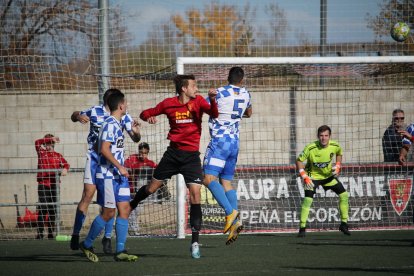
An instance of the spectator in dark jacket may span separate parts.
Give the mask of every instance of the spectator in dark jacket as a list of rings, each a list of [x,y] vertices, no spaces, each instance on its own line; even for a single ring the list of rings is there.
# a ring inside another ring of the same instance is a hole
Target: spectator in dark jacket
[[[403,130],[405,126],[404,121],[404,111],[400,109],[395,109],[392,114],[392,122],[390,126],[385,130],[382,140],[383,153],[384,157],[384,162],[398,162],[399,158],[400,150],[402,147],[402,137],[399,131]]]

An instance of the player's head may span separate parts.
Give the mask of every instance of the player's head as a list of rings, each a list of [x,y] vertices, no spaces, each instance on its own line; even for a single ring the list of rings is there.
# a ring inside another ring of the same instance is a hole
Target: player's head
[[[108,98],[112,93],[116,92],[120,92],[121,91],[115,88],[111,88],[111,89],[106,90],[103,96],[103,105],[106,106],[107,104]]]
[[[49,140],[51,141],[44,144],[44,145],[46,149],[46,150],[51,151],[53,150],[55,145],[55,141],[53,140]],[[52,138],[55,136],[51,134],[47,134],[43,137],[46,138]]]
[[[150,149],[149,144],[145,142],[141,142],[138,146],[138,156],[141,161],[142,161],[148,158],[148,156]]]
[[[331,135],[331,129],[330,127],[326,125],[323,125],[319,127],[317,132],[319,143],[324,147],[328,146]]]
[[[241,83],[244,77],[244,72],[242,68],[240,67],[232,67],[229,71],[228,78],[229,79],[227,79],[230,84],[237,85]]]
[[[122,114],[125,115],[126,113],[126,102],[125,95],[120,91],[118,90],[111,92],[107,99],[107,104],[109,109],[111,113],[119,109],[123,110],[122,111]]]
[[[403,129],[404,125],[404,119],[405,119],[404,115],[404,111],[401,109],[395,109],[392,114],[393,118],[392,119],[392,123],[394,127],[396,130],[400,130]]]
[[[187,96],[191,98],[195,98],[195,96],[198,92],[197,84],[196,83],[195,76],[193,75],[177,75],[174,79],[175,89],[176,87],[176,93],[177,95],[181,95],[183,93]]]

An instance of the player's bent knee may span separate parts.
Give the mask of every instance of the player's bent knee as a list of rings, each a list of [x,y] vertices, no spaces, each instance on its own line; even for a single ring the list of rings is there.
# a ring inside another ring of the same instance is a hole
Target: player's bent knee
[[[96,186],[92,184],[84,184],[83,197],[83,199],[92,201],[94,195],[96,191]]]
[[[216,176],[209,174],[207,174],[204,176],[203,183],[206,187],[207,186],[213,181],[214,181],[218,178]]]
[[[193,185],[189,185],[189,189],[190,203],[193,204],[200,204],[201,200],[201,186],[197,184],[191,184]]]
[[[302,207],[309,208],[311,207],[313,200],[313,198],[309,197],[305,197],[303,201]]]
[[[349,197],[348,192],[344,191],[346,192],[344,192],[340,194],[339,195],[339,199],[342,201],[347,201]]]
[[[82,198],[81,201],[83,203],[89,205],[92,201],[94,194],[92,193],[93,194],[88,193],[84,193]]]
[[[161,186],[162,182],[158,183],[159,182],[152,182],[151,184],[147,186],[146,191],[147,194],[150,195],[156,192]]]

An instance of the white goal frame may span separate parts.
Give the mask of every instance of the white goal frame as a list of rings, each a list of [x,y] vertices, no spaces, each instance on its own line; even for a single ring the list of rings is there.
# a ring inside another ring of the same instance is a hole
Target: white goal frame
[[[410,63],[414,62],[414,56],[354,56],[352,57],[236,57],[232,58],[222,57],[178,57],[176,63],[177,74],[184,74],[184,64],[261,64],[355,64],[362,63],[360,64],[381,63]]]
[[[234,64],[241,65],[256,64],[260,65],[279,64],[368,64],[391,63],[414,63],[414,56],[351,56],[347,57],[178,57],[176,60],[176,68],[177,74],[185,74],[184,64],[188,64]],[[177,238],[185,238],[185,225],[186,221],[185,216],[185,207],[186,187],[182,176],[178,176],[177,181]]]

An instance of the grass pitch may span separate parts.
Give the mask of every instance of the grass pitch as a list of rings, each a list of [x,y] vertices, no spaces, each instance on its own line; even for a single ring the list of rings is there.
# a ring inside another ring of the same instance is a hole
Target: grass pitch
[[[193,260],[190,255],[190,240],[143,238],[128,238],[127,245],[129,253],[139,255],[139,260],[134,263],[123,263],[115,262],[112,256],[103,255],[100,239],[95,242],[95,248],[100,258],[100,263],[91,263],[78,251],[69,250],[69,242],[43,241],[0,241],[0,267],[1,275],[56,275],[60,276],[71,275],[199,275],[341,275],[414,275],[414,230],[401,230],[399,231],[354,231],[351,236],[346,236],[339,232],[330,232],[308,233],[305,238],[297,238],[295,233],[275,234],[241,235],[235,244],[225,246],[226,235],[200,236],[202,258]]]

